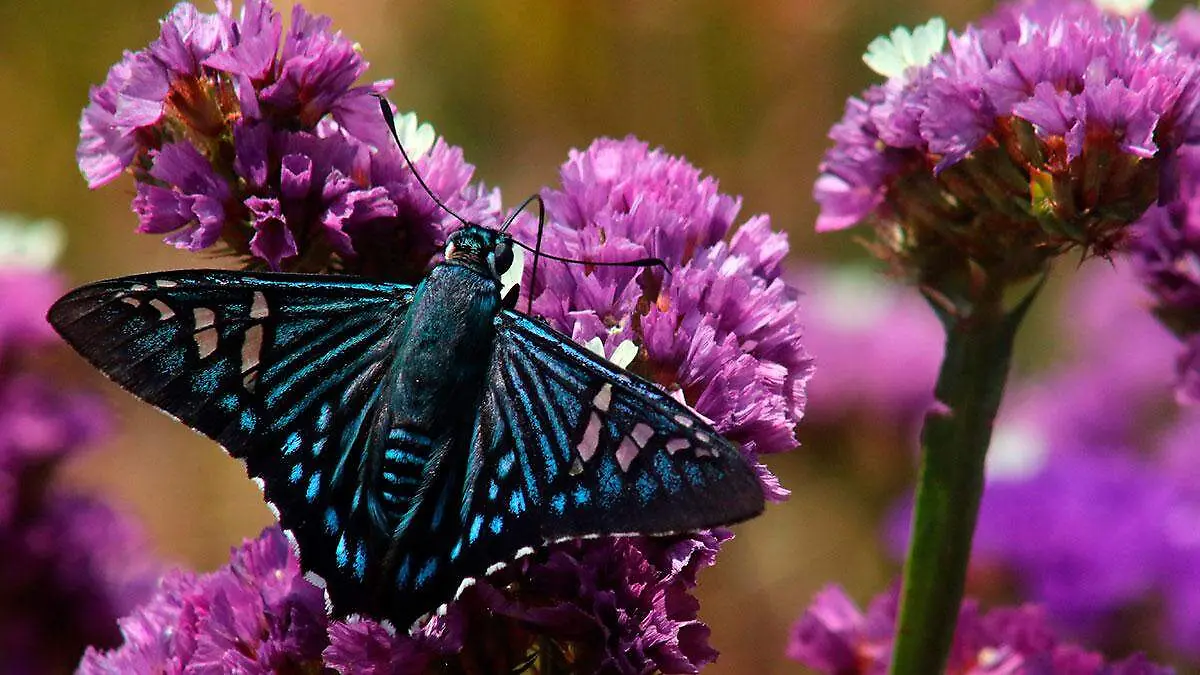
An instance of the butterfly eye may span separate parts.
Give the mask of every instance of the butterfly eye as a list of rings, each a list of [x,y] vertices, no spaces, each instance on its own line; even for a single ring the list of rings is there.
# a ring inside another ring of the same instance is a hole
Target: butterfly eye
[[[504,241],[500,241],[489,256],[489,261],[493,271],[497,277],[504,274],[511,266],[513,262],[514,256],[511,245]]]

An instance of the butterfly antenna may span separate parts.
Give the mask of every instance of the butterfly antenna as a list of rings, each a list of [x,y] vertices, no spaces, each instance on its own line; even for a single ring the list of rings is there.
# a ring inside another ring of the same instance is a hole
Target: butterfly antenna
[[[536,201],[538,206],[538,225],[535,246],[531,247],[513,238],[513,243],[521,248],[534,254],[526,313],[532,313],[532,304],[538,269],[538,264],[540,257],[565,263],[602,266],[651,267],[661,267],[663,271],[669,275],[670,271],[665,262],[661,259],[652,257],[628,261],[593,261],[568,258],[542,252],[541,248],[546,221],[544,201],[540,194],[535,193],[522,202],[518,208],[505,221],[500,231],[505,231],[522,211],[530,204]]]
[[[452,210],[434,193],[421,176],[405,149],[399,138],[394,119],[394,114],[387,99],[383,95],[373,94],[378,99],[383,116],[391,134],[403,158],[420,185],[437,206],[464,225],[472,224]]]

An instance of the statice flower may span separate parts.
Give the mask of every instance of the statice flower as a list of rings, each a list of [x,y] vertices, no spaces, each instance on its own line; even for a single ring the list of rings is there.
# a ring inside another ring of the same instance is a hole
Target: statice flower
[[[1140,656],[1133,656],[1118,662],[1107,663],[1101,655],[1061,641],[1049,626],[1040,608],[1030,605],[984,611],[971,599],[962,604],[945,674],[950,675],[1169,675],[1175,670],[1153,664]],[[820,592],[792,629],[786,655],[820,673],[831,675],[881,675],[887,672],[895,631],[899,600],[895,587],[872,600],[864,614],[839,586],[830,586]]]
[[[1002,286],[1039,274],[1053,257],[1076,247],[1088,254],[1107,254],[1126,237],[1125,228],[1175,185],[1175,151],[1194,137],[1198,71],[1193,60],[1148,18],[1127,18],[1076,3],[1032,2],[1003,7],[993,19],[948,35],[949,50],[880,71],[890,78],[847,102],[844,118],[829,132],[835,146],[827,152],[813,193],[821,207],[817,230],[839,230],[866,221],[875,227],[873,250],[923,285],[953,299],[995,282]],[[911,57],[927,56],[935,50],[913,48],[897,51]],[[939,37],[928,29],[920,34],[927,42]]]
[[[59,227],[48,222],[28,223],[5,215],[0,218],[0,551],[0,649],[6,673],[37,675],[68,672],[88,644],[112,645],[117,639],[115,620],[148,593],[155,565],[145,556],[146,543],[139,529],[96,498],[75,492],[57,483],[58,469],[109,433],[109,411],[92,395],[63,387],[40,364],[54,336],[45,319],[45,311],[63,289],[61,280],[49,268],[62,244]]]
[[[693,587],[698,570],[712,563],[719,545],[728,535],[705,535],[679,541],[645,540],[638,546],[567,544],[539,560],[530,559],[472,587],[442,615],[432,617],[409,635],[370,618],[353,617],[343,621],[327,619],[322,590],[301,574],[299,560],[277,526],[234,551],[229,564],[205,576],[176,570],[163,577],[153,598],[119,623],[125,643],[113,650],[90,649],[76,672],[85,675],[167,672],[309,672],[327,668],[343,674],[417,675],[474,662],[509,670],[526,661],[536,642],[551,641],[576,672],[694,672],[717,655],[707,644],[708,629],[696,619],[697,601],[685,592]]]
[[[1183,341],[1183,351],[1177,358],[1178,383],[1177,394],[1180,401],[1193,403],[1200,402],[1200,209],[1200,151],[1188,149],[1180,153],[1180,189],[1176,199],[1169,204],[1151,209],[1140,221],[1129,251],[1141,277],[1152,293],[1154,313]]]
[[[686,162],[631,137],[623,140],[599,139],[584,151],[573,151],[562,169],[562,189],[544,191],[549,220],[543,244],[547,253],[603,263],[650,257],[663,259],[671,274],[649,269],[544,263],[533,291],[533,311],[582,344],[597,338],[610,356],[622,342],[631,341],[639,348],[630,368],[666,388],[709,419],[722,434],[741,446],[750,458],[795,447],[794,427],[803,414],[806,386],[813,364],[801,341],[797,293],[781,276],[781,263],[788,249],[785,234],[772,231],[767,215],[754,216],[734,229],[741,201],[719,192],[717,182]],[[766,470],[762,474],[771,497],[783,496]]]
[[[375,97],[391,88],[390,80],[355,86],[368,67],[353,43],[331,30],[329,18],[314,16],[297,4],[286,32],[280,14],[263,0],[249,0],[236,17],[229,2],[218,2],[216,14],[205,14],[183,1],[163,20],[159,38],[144,50],[129,53],[111,69],[103,86],[93,88],[82,118],[77,159],[91,187],[103,186],[128,169],[138,185],[133,204],[142,232],[164,235],[168,244],[195,251],[218,245],[246,259],[247,266],[294,271],[344,271],[415,282],[454,221],[425,194],[390,140]],[[460,153],[410,114],[401,117],[402,141],[430,186],[449,207],[484,225],[498,217],[498,194],[470,182],[473,170]]]

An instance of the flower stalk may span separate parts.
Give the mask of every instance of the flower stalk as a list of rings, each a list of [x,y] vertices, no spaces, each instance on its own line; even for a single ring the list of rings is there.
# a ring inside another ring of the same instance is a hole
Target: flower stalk
[[[964,586],[984,482],[985,458],[1010,367],[1013,343],[1017,328],[1042,286],[1040,281],[1011,309],[1004,308],[1004,288],[991,283],[963,310],[945,304],[943,297],[927,294],[947,334],[945,353],[935,390],[937,404],[926,416],[921,439],[921,460],[909,548],[904,573],[899,621],[890,673],[894,675],[925,675],[943,672],[954,636],[964,592]]]

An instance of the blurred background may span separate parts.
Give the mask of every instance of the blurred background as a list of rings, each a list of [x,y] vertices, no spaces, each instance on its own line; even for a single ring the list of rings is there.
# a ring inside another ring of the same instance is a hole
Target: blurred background
[[[850,234],[815,236],[811,189],[830,126],[840,117],[844,100],[878,79],[859,58],[874,36],[939,15],[956,28],[986,12],[991,3],[979,0],[897,3],[880,0],[842,0],[531,2],[527,0],[461,0],[453,3],[365,0],[349,3],[312,0],[305,6],[334,18],[334,26],[358,42],[371,65],[368,79],[395,78],[392,102],[431,123],[477,167],[477,177],[502,189],[508,205],[557,179],[557,169],[571,148],[585,147],[594,137],[634,135],[688,159],[720,180],[723,191],[744,197],[742,217],[765,211],[790,236],[798,284],[812,298],[809,321],[818,371],[810,392],[812,414],[800,430],[801,449],[769,460],[794,497],[739,529],[717,565],[701,577],[702,614],[722,655],[711,673],[782,673],[802,670],[783,656],[789,627],[821,586],[836,581],[862,602],[885,589],[899,572],[880,533],[889,511],[911,481],[916,401],[882,403],[838,393],[837,354],[825,355],[858,344],[830,330],[842,318],[894,309],[910,298],[906,291],[894,297],[868,274],[827,275],[827,266],[855,263],[871,267]],[[88,190],[74,163],[78,119],[90,85],[98,84],[125,49],[141,49],[157,35],[158,21],[172,6],[165,0],[125,0],[119,3],[65,0],[53,3],[0,1],[0,210],[56,219],[66,225],[69,237],[62,267],[71,284],[148,270],[205,265],[205,260],[165,247],[157,237],[135,235],[129,177],[95,193]],[[120,434],[69,467],[64,479],[116,501],[143,521],[158,555],[180,565],[207,571],[226,561],[230,548],[272,522],[257,490],[213,444],[123,393],[73,360],[72,374],[106,395],[118,410]],[[1058,278],[1022,336],[1016,369],[1030,378],[1071,357],[1074,347],[1060,332],[1068,283]],[[927,392],[937,367],[937,331],[930,314],[917,301],[896,330],[923,338],[915,352],[887,357],[905,366],[891,376]],[[1139,622],[1139,630],[1103,634],[1092,647],[1151,649],[1159,657],[1171,653]],[[1002,571],[979,586],[990,599],[1010,601],[1023,597]],[[1172,15],[1177,4],[1155,8]]]

